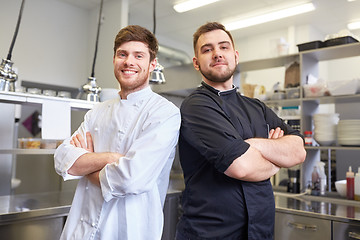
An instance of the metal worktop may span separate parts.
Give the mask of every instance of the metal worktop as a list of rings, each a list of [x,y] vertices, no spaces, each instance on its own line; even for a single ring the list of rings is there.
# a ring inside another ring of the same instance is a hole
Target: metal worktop
[[[45,193],[29,194],[24,194],[5,196],[0,196],[0,224],[7,224],[16,221],[38,218],[61,216],[66,216],[70,209],[74,192],[43,192]]]
[[[353,221],[360,222],[360,202],[353,200],[348,200],[340,197],[335,194],[328,196],[323,196],[301,195],[286,193],[278,192],[274,192],[275,198],[276,211],[281,212],[300,215],[339,221],[345,222],[349,222]]]
[[[22,220],[37,218],[60,216],[66,216],[69,212],[74,193],[75,192],[48,192],[44,193],[4,196],[0,196],[0,225]],[[293,194],[274,192],[275,198],[276,212],[283,212],[292,214],[296,214],[346,222],[353,221],[360,222],[360,202],[347,200],[342,198],[336,197],[300,196]],[[180,194],[181,190],[169,188],[168,195],[176,194]]]
[[[5,196],[0,196],[0,225],[18,221],[40,218],[52,217],[67,216],[70,209],[74,193],[73,191],[65,192],[67,191],[57,192],[48,192],[33,194],[24,194]],[[169,188],[167,193],[167,197],[171,197],[173,195],[180,195],[182,191],[175,189]]]

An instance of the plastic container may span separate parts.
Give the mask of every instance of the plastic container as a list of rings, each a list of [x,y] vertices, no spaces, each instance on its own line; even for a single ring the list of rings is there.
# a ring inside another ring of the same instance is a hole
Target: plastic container
[[[44,96],[51,96],[55,97],[56,95],[56,91],[52,90],[46,90],[48,89],[42,91],[42,92]]]
[[[18,148],[25,149],[55,149],[61,144],[63,140],[52,140],[36,138],[19,138],[18,141]]]
[[[327,91],[328,91],[325,84],[323,83],[317,83],[315,84],[307,84],[303,86],[304,92],[304,97],[317,97],[324,96]]]
[[[350,200],[354,200],[354,172],[352,172],[352,168],[350,165],[349,168],[348,172],[346,172],[347,191],[347,199]]]
[[[71,93],[67,91],[58,91],[57,96],[57,97],[66,98],[71,98]]]
[[[318,166],[318,170],[320,181],[320,195],[325,195],[326,187],[327,184],[326,183],[325,165],[325,163],[321,162],[320,162],[318,162],[317,165]]]
[[[19,138],[18,141],[18,147],[24,149],[40,149],[41,143],[41,139],[35,138]]]
[[[56,149],[58,145],[58,140],[54,140],[42,139],[41,142],[40,148],[43,149]]]
[[[305,43],[299,44],[297,45],[299,50],[299,51],[303,51],[315,49],[324,47],[325,46],[324,42],[323,42],[319,40],[317,41],[313,41]]]
[[[28,87],[27,92],[31,94],[36,94],[41,95],[41,89],[37,88],[29,88]]]
[[[325,41],[324,43],[326,47],[340,45],[352,43],[359,42],[356,39],[350,36],[344,36],[346,37],[342,37],[330,39]]]
[[[285,88],[285,92],[287,100],[288,99],[295,99],[300,97],[300,88],[298,87],[294,88]]]

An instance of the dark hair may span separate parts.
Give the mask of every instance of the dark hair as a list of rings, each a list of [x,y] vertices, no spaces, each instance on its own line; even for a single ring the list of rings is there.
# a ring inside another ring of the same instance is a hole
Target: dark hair
[[[202,34],[213,31],[214,30],[222,30],[227,33],[227,34],[231,40],[233,47],[235,47],[234,44],[234,42],[231,33],[225,29],[225,27],[221,24],[217,22],[209,22],[199,27],[195,33],[193,35],[193,44],[195,55],[196,53],[196,45],[198,41],[198,40]]]
[[[114,55],[116,54],[116,50],[120,47],[119,46],[126,42],[135,41],[144,42],[142,43],[146,44],[149,50],[150,56],[150,61],[152,61],[156,57],[158,50],[158,42],[154,34],[145,28],[137,25],[129,25],[129,26],[122,28],[116,36],[115,38],[114,45]]]

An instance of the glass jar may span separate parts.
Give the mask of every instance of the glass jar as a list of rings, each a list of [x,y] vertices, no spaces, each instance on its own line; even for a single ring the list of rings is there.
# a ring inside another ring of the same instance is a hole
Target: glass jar
[[[312,146],[313,139],[312,132],[313,131],[305,131],[304,134],[305,145],[308,146]]]

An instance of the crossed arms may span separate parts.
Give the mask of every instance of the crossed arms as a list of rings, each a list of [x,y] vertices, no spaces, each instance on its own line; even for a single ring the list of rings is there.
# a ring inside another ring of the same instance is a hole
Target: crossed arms
[[[234,160],[224,173],[230,177],[247,181],[261,181],[269,178],[278,172],[281,167],[291,167],[301,163],[305,160],[306,152],[303,146],[303,141],[301,137],[293,135],[288,135],[284,136],[284,132],[279,128],[270,130],[268,139],[262,138],[251,138],[244,141],[250,144],[250,146],[244,154]]]
[[[79,157],[68,171],[68,173],[72,175],[85,176],[94,184],[100,186],[99,175],[100,170],[110,163],[118,161],[119,158],[124,155],[114,152],[102,153],[96,153],[95,154],[91,135],[88,131],[86,134],[86,144],[84,139],[81,134],[78,134],[71,139],[70,143],[76,147],[85,148],[89,153],[84,154]]]

